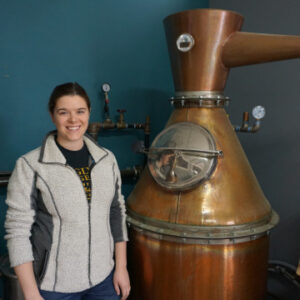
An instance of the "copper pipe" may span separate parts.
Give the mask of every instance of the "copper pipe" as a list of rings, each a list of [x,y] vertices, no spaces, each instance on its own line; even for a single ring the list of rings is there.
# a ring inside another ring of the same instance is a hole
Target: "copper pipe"
[[[222,60],[225,66],[229,68],[234,67],[255,64],[288,59],[296,58],[300,57],[300,36],[267,34],[262,34],[243,32],[236,32],[230,36],[224,45],[222,51]]]
[[[243,113],[243,117],[242,128],[240,129],[246,130],[247,130],[247,129],[249,126],[249,112],[245,112]]]
[[[260,120],[255,120],[255,121],[253,126],[248,126],[245,128],[239,126],[235,126],[234,129],[237,132],[251,133],[255,133],[259,130],[261,126],[260,127],[261,123]]]
[[[147,115],[146,117],[145,128],[145,134],[151,135],[150,134],[150,116]]]
[[[90,123],[87,131],[90,135],[95,136],[95,134],[97,139],[98,134],[101,129],[105,130],[118,129],[125,129],[129,128],[138,129],[143,129],[145,128],[145,124],[143,123],[130,123],[121,122],[123,123],[117,122],[118,123],[110,122],[102,122],[104,123],[98,122],[93,122],[95,123]]]
[[[145,123],[125,123],[124,118],[124,114],[123,116],[124,111],[121,111],[119,120],[116,124],[109,119],[107,119],[103,122],[96,122],[90,123],[87,132],[95,139],[97,139],[100,130],[102,129],[106,130],[117,129],[143,129],[145,133],[146,137],[150,135],[150,117],[146,115],[146,119]],[[147,142],[147,146],[149,147],[149,142]]]
[[[245,112],[244,111],[243,116],[242,126],[234,126],[234,130],[237,132],[255,133],[260,129],[261,122],[259,119],[255,119],[255,121],[253,125],[251,126],[249,126],[249,112]]]
[[[118,110],[120,113],[119,121],[116,123],[112,122],[110,119],[106,119],[103,123],[100,122],[96,122],[90,123],[87,132],[96,140],[97,140],[99,132],[102,129],[106,130],[119,129],[143,129],[144,131],[144,149],[146,153],[149,149],[150,143],[150,116],[146,116],[146,118],[145,123],[131,123],[129,124],[124,122],[124,114],[125,110]],[[145,155],[144,164],[144,166],[147,162],[147,155]]]

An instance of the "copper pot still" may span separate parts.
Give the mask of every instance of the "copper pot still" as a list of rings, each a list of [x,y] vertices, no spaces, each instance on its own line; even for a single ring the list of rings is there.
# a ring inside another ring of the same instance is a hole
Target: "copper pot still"
[[[300,57],[300,37],[240,32],[244,17],[232,11],[205,9],[199,9],[181,12],[168,16],[164,22],[175,87],[175,96],[171,99],[174,109],[164,130],[154,139],[148,155],[148,165],[127,201],[127,206],[130,241],[128,245],[129,267],[132,284],[131,300],[183,300],[187,299],[220,300],[257,300],[265,298],[266,291],[269,232],[278,222],[278,215],[273,211],[263,193],[224,109],[224,105],[228,100],[223,93],[230,67]]]

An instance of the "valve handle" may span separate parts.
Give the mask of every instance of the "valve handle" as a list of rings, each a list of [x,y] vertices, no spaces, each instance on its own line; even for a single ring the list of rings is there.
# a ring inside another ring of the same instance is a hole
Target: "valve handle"
[[[122,113],[127,112],[125,109],[117,109],[117,112]]]

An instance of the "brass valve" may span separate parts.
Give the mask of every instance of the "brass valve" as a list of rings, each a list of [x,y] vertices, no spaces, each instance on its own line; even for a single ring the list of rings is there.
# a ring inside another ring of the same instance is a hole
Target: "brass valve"
[[[127,111],[124,109],[117,109],[117,111],[120,115],[119,116],[119,120],[117,124],[117,128],[126,128],[126,124],[124,118],[124,113]]]

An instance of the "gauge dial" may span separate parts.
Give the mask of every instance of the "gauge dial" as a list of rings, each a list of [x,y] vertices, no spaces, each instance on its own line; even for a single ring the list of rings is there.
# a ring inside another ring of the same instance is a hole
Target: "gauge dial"
[[[104,83],[102,86],[102,90],[105,92],[109,92],[111,88],[109,84],[108,83]]]
[[[265,117],[266,112],[264,107],[262,106],[257,106],[253,108],[252,113],[252,114],[254,118],[259,120]]]

